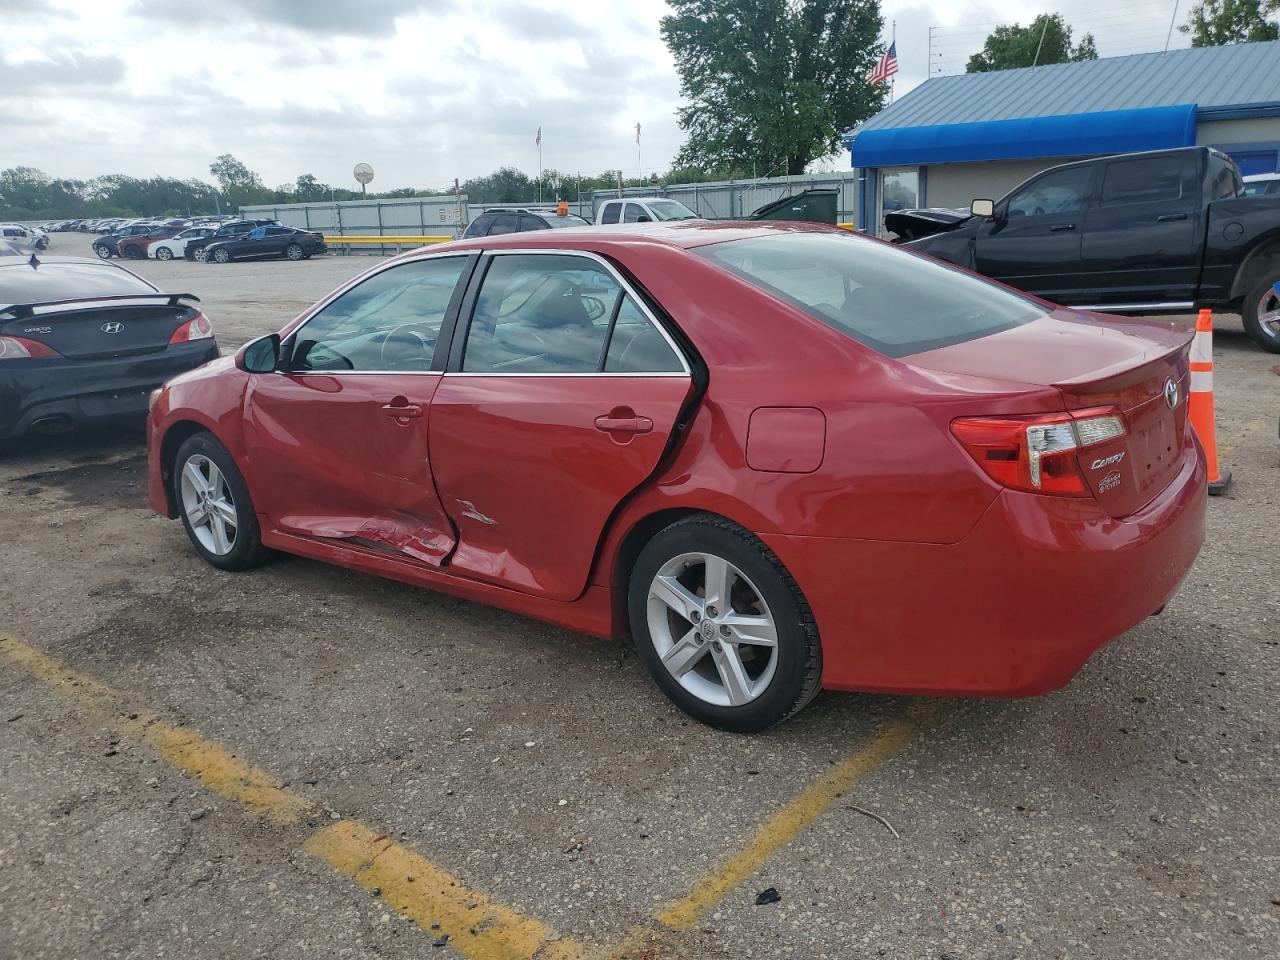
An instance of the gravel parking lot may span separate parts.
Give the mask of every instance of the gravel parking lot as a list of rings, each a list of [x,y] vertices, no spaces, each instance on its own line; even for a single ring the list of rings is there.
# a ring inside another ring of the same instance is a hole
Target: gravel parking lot
[[[32,439],[0,451],[0,908],[0,957],[541,958],[1067,958],[1191,960],[1280,957],[1280,550],[1280,359],[1253,346],[1235,317],[1221,317],[1214,334],[1219,446],[1236,479],[1228,496],[1210,501],[1208,543],[1171,605],[1099,653],[1064,691],[1021,702],[931,700],[826,693],[798,718],[760,737],[733,737],[686,721],[651,684],[631,650],[479,606],[300,559],[284,558],[250,574],[222,574],[196,557],[179,526],[147,512],[142,437],[136,429]],[[274,329],[374,260],[330,255],[299,263],[129,263],[163,289],[199,295],[225,351]],[[50,254],[87,254],[91,237],[56,233]]]

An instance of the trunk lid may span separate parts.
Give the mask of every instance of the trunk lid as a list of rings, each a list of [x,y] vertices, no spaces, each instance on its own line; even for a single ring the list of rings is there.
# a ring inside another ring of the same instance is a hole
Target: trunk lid
[[[1065,409],[1074,413],[1102,408],[1118,410],[1125,422],[1126,435],[1082,448],[1076,455],[1079,468],[1098,503],[1114,518],[1129,515],[1153,500],[1177,475],[1186,438],[1189,351],[1194,332],[1183,324],[1140,319],[1094,317],[1061,309],[1042,319],[989,336],[913,356],[906,362],[928,369],[1053,387],[1060,392]]]
[[[195,317],[199,311],[189,305],[125,301],[90,304],[81,307],[66,305],[35,310],[32,315],[15,318],[0,315],[0,334],[41,342],[68,359],[97,359],[121,357],[163,351],[178,328]]]

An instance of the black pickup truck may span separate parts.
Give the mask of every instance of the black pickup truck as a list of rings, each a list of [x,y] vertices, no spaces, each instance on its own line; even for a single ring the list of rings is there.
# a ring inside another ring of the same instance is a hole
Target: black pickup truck
[[[1124,313],[1178,313],[1206,307],[1241,312],[1248,333],[1267,350],[1280,353],[1280,196],[1245,196],[1239,172],[1228,156],[1206,146],[1096,158],[1052,167],[1021,184],[999,201],[974,200],[970,212],[934,210],[900,211],[885,216],[886,227],[913,249],[958,264],[1057,303],[1098,311]]]

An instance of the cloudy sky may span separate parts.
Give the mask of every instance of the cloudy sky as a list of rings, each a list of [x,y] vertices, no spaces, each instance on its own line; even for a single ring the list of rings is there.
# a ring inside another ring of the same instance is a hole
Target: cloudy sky
[[[509,164],[536,171],[535,131],[543,127],[543,164],[568,172],[623,168],[629,173],[666,169],[682,138],[673,116],[679,101],[679,81],[657,30],[665,0],[237,0],[0,0],[0,167],[28,164],[56,176],[86,178],[105,173],[209,178],[209,161],[230,151],[274,186],[311,172],[324,181],[354,186],[350,168],[360,160],[374,165],[376,188],[439,186]],[[1093,31],[1103,57],[1163,48],[1174,4],[1149,0],[1068,0],[1052,5],[1021,0],[883,0],[887,38],[890,20],[897,21],[898,97],[932,73],[962,73],[965,61],[997,22],[1027,21],[1046,9],[1062,12],[1078,33]],[[635,123],[642,123],[641,155],[636,157]],[[1172,46],[1186,46],[1186,39],[1174,31]]]

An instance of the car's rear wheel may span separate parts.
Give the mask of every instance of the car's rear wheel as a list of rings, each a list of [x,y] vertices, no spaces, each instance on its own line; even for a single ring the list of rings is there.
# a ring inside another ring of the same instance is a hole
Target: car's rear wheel
[[[208,254],[205,248],[202,247],[197,249],[193,252],[192,257],[196,262],[206,262]]]
[[[126,259],[133,260],[142,259],[143,255],[142,249],[136,246],[130,246],[125,249],[124,258]]]
[[[269,551],[262,545],[259,526],[247,485],[229,452],[209,433],[196,433],[180,446],[173,465],[173,484],[176,504],[187,534],[199,554],[209,563],[224,570],[243,570],[258,565],[268,557]]]
[[[293,243],[288,245],[285,252],[288,259],[292,261],[297,261],[303,259],[304,255],[303,249],[300,244]]]
[[[215,262],[220,264],[224,264],[230,261],[231,257],[228,251],[224,249],[216,249],[210,258]]]
[[[1261,281],[1254,285],[1245,299],[1242,312],[1245,329],[1256,342],[1269,352],[1280,353],[1280,269],[1273,269],[1267,273]]]
[[[815,622],[797,585],[771,550],[746,530],[722,518],[700,514],[678,521],[657,534],[641,551],[632,572],[628,593],[630,624],[640,654],[658,685],[686,714],[713,726],[741,733],[756,732],[780,722],[806,706],[820,692],[821,650]]]
[[[161,246],[156,251],[156,259],[166,261],[171,260],[174,255],[170,248]]]
[[[112,255],[108,247],[104,245],[94,245],[93,249],[97,256],[102,259],[110,259]]]

